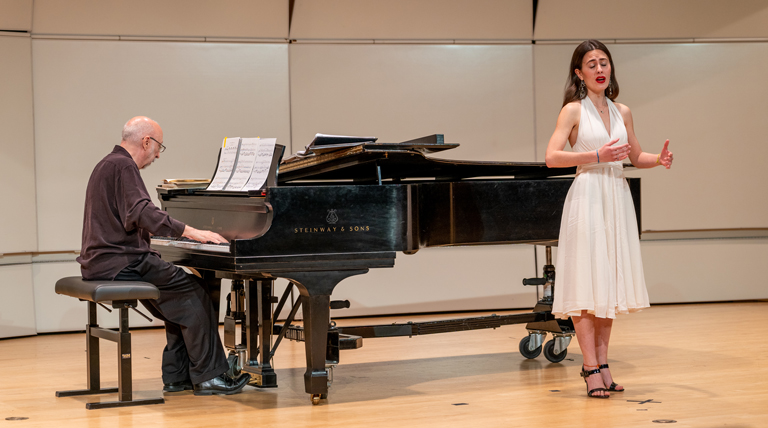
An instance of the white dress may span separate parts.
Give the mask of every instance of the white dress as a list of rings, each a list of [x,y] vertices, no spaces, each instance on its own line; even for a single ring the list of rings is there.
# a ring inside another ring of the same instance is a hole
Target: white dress
[[[556,263],[556,282],[552,312],[558,319],[581,314],[582,310],[601,318],[615,318],[617,313],[630,313],[650,306],[644,279],[637,223],[633,202],[628,185],[624,176],[622,161],[587,164],[579,166],[563,208]],[[615,138],[619,138],[617,145],[627,144],[627,132],[621,115],[616,106],[608,99],[611,133],[609,135],[599,113],[587,96],[581,103],[581,115],[576,143],[573,147],[574,152],[594,151]]]

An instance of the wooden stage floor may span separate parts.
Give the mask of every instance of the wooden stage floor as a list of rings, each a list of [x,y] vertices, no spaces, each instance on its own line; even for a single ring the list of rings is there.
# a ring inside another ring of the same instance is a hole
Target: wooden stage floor
[[[768,427],[768,301],[751,302],[655,306],[640,313],[620,316],[614,325],[610,362],[616,380],[628,389],[606,400],[588,399],[580,376],[581,355],[575,339],[568,348],[569,355],[562,363],[552,364],[542,357],[527,361],[518,352],[518,342],[527,333],[522,324],[497,329],[400,338],[365,339],[362,349],[343,351],[328,401],[313,407],[303,387],[304,357],[303,344],[284,340],[275,359],[279,388],[269,389],[246,388],[242,394],[230,396],[195,397],[191,392],[165,394],[166,404],[115,409],[85,410],[86,401],[113,401],[117,395],[55,398],[54,391],[85,388],[84,334],[75,333],[0,340],[0,427],[138,427],[161,426],[196,427],[244,426],[267,427],[538,427],[650,427],[668,423],[676,427]],[[165,340],[161,328],[133,332],[134,389],[136,398],[161,397],[160,358]],[[116,352],[114,343],[102,341],[102,385],[116,386]],[[340,325],[384,323],[447,318],[451,315],[339,320]]]

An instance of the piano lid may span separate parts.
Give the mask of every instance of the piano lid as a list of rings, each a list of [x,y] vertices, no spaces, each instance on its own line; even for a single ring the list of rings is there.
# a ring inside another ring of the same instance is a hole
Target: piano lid
[[[485,177],[513,177],[519,179],[532,179],[575,174],[577,168],[550,168],[540,162],[504,162],[448,160],[428,157],[427,154],[458,147],[460,144],[444,144],[442,135],[437,134],[401,143],[382,143],[366,142],[321,153],[298,160],[281,164],[278,175],[278,184],[284,184],[299,181],[352,180],[370,179],[375,180],[399,180],[432,178],[440,180],[455,180]]]

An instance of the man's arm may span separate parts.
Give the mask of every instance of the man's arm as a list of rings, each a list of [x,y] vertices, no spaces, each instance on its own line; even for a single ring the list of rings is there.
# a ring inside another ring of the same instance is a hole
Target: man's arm
[[[118,193],[122,195],[120,207],[120,216],[123,221],[125,230],[128,231],[138,228],[144,229],[155,235],[164,236],[183,236],[187,238],[202,242],[227,243],[227,240],[215,232],[200,230],[187,225],[173,218],[152,203],[137,169],[133,166],[122,169],[118,182]]]

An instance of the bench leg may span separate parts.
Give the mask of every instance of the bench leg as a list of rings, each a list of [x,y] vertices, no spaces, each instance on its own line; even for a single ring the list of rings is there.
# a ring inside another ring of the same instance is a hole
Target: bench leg
[[[132,394],[132,364],[131,335],[129,329],[129,308],[124,305],[119,308],[120,316],[120,322],[119,331],[116,338],[118,354],[118,393],[119,401],[105,402],[97,402],[85,404],[87,409],[96,409],[122,407],[164,403],[164,398],[133,400]]]
[[[86,326],[86,354],[87,376],[87,383],[88,389],[79,390],[59,391],[55,392],[57,397],[77,396],[118,392],[118,388],[110,388],[100,389],[100,360],[99,337],[93,334],[93,329],[100,329],[97,320],[97,307],[96,303],[88,301],[88,323]]]
[[[119,401],[132,401],[132,373],[131,336],[129,330],[129,322],[128,308],[122,307],[120,310],[120,322],[118,346],[118,373]]]
[[[163,398],[132,400],[132,391],[131,339],[129,328],[129,308],[125,306],[119,308],[120,314],[120,326],[118,332],[100,328],[97,323],[96,316],[96,304],[88,301],[89,321],[86,330],[87,376],[88,390],[57,391],[56,396],[61,397],[109,393],[118,393],[119,401],[86,403],[86,409],[96,409],[122,407],[165,403]],[[118,388],[100,388],[99,338],[117,342],[118,354]]]

